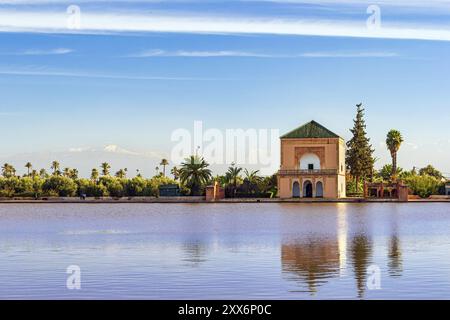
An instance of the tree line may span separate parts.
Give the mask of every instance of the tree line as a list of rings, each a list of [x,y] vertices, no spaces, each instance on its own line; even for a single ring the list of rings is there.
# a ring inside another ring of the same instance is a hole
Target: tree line
[[[104,162],[97,168],[93,168],[89,178],[81,178],[77,169],[67,167],[62,169],[59,161],[52,161],[49,172],[45,169],[35,170],[29,161],[25,165],[27,172],[22,176],[17,175],[15,167],[7,163],[1,167],[0,188],[0,197],[72,197],[76,196],[85,197],[114,197],[159,196],[159,187],[166,185],[178,185],[182,195],[189,195],[196,196],[205,194],[205,186],[213,184],[217,181],[226,191],[228,197],[270,197],[276,195],[276,175],[269,177],[263,177],[259,175],[259,171],[249,171],[232,164],[226,174],[213,176],[208,163],[201,157],[196,155],[188,158],[181,164],[180,169],[175,166],[169,171],[173,177],[166,176],[166,167],[170,164],[166,158],[161,160],[162,171],[156,166],[156,174],[150,178],[143,177],[138,169],[134,178],[127,178],[128,168],[121,168],[112,175],[110,163]]]
[[[106,161],[100,165],[99,169],[96,168],[92,169],[90,178],[83,178],[79,177],[77,169],[69,168],[60,169],[60,165],[58,161],[53,161],[51,165],[51,173],[47,172],[45,169],[35,170],[30,162],[26,163],[27,173],[22,176],[16,175],[16,169],[11,165],[6,163],[1,167],[2,175],[0,179],[0,197],[71,197],[75,196],[98,197],[104,197],[109,196],[113,197],[154,196],[158,196],[159,192],[159,186],[167,184],[176,183],[176,181],[162,174],[156,175],[151,178],[144,178],[137,170],[137,175],[132,178],[127,178],[127,168],[118,170],[113,176],[110,171],[111,167]]]
[[[354,126],[350,131],[353,137],[347,143],[346,159],[347,171],[347,193],[361,194],[363,181],[391,183],[401,181],[407,184],[414,194],[418,195],[425,198],[433,194],[439,194],[444,192],[445,179],[441,172],[430,165],[420,169],[404,170],[397,165],[397,156],[404,139],[400,131],[393,129],[388,132],[386,136],[386,146],[391,155],[392,163],[384,165],[378,172],[374,168],[375,162],[378,160],[373,157],[374,150],[367,135],[364,114],[364,109],[362,104],[356,104],[356,116],[354,120]]]
[[[174,184],[179,185],[182,195],[203,195],[207,186],[217,182],[224,188],[227,197],[273,197],[277,195],[277,176],[260,176],[258,170],[253,171],[242,168],[233,163],[224,175],[213,175],[208,163],[202,156],[192,155],[184,160],[178,169],[175,165],[171,170],[172,178],[166,177],[166,167],[170,165],[168,159],[162,159],[159,166],[155,168],[156,174],[150,178],[143,178],[138,169],[134,178],[127,178],[128,168],[121,168],[112,175],[110,163],[105,162],[91,171],[90,178],[80,178],[78,170],[74,168],[61,168],[59,161],[52,161],[49,173],[45,169],[35,170],[30,162],[24,164],[28,172],[22,176],[18,176],[14,167],[6,162],[1,168],[0,187],[0,197],[27,197],[58,196],[62,197],[75,196],[100,197],[109,196],[113,197],[158,196],[160,186]],[[393,129],[388,132],[386,138],[386,146],[391,155],[392,163],[384,165],[381,170],[376,171],[374,167],[376,160],[373,155],[374,150],[367,135],[363,104],[357,104],[356,109],[356,115],[353,127],[350,131],[353,137],[347,142],[346,160],[347,172],[347,193],[352,194],[361,194],[363,181],[378,182],[395,182],[402,180],[410,187],[414,194],[424,197],[442,192],[444,187],[444,176],[440,172],[430,165],[421,169],[404,170],[397,165],[397,155],[404,140],[402,134],[397,130]]]

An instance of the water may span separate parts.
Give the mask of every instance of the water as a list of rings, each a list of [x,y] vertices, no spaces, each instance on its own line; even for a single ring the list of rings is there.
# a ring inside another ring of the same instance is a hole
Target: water
[[[36,205],[0,204],[0,298],[81,299],[302,299],[396,299],[450,299],[450,205],[445,203],[407,204],[374,203],[370,204],[343,204],[40,204]],[[66,285],[66,267],[77,264],[81,269],[81,290],[67,290]],[[377,276],[371,276],[366,271],[371,265],[380,268],[380,290],[368,290],[367,281],[376,288]]]

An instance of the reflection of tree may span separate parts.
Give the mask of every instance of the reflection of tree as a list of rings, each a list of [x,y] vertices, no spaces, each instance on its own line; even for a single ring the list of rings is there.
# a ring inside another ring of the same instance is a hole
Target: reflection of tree
[[[388,252],[389,261],[388,265],[389,269],[389,274],[394,277],[398,277],[401,276],[403,270],[402,265],[402,260],[401,245],[399,237],[394,233],[391,237],[390,239],[389,248],[389,254]]]
[[[183,250],[185,254],[185,258],[183,260],[193,264],[193,265],[197,265],[205,261],[206,261],[207,247],[203,244],[201,242],[195,241],[193,242],[185,242],[183,245]]]
[[[388,255],[388,271],[390,276],[395,277],[400,277],[403,271],[402,260],[401,243],[400,238],[398,232],[398,214],[395,210],[391,216],[391,234],[389,242]]]
[[[286,244],[282,246],[282,256],[281,254],[283,272],[291,273],[301,277],[307,284],[310,292],[313,293],[317,292],[317,286],[326,282],[326,280],[339,274],[339,251],[337,241],[325,240],[311,241],[304,243]]]
[[[361,234],[356,236],[352,239],[351,246],[351,253],[354,272],[357,283],[358,297],[363,298],[366,284],[366,274],[368,266],[369,266],[372,253],[372,243],[365,235]]]

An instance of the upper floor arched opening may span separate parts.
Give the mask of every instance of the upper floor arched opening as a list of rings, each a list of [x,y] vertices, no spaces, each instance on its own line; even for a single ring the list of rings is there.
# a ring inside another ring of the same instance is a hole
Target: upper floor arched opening
[[[300,160],[299,166],[300,170],[320,170],[321,168],[321,164],[319,156],[313,153],[307,153],[302,156]]]

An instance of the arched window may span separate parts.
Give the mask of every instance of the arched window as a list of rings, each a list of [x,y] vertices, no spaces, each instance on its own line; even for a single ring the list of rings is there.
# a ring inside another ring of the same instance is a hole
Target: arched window
[[[299,163],[300,170],[320,170],[321,168],[320,158],[315,154],[311,153],[307,153],[302,156],[300,160],[300,165]]]
[[[321,198],[323,197],[323,185],[321,181],[319,181],[318,183],[317,181],[316,188],[316,197]]]
[[[300,187],[299,182],[295,181],[293,184],[293,198],[299,198],[300,196]]]

